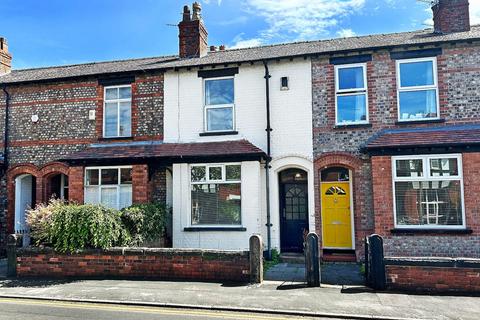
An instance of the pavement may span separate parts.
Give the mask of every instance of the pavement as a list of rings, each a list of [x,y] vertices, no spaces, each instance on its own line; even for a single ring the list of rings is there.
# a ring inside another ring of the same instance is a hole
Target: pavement
[[[345,287],[324,285],[320,288],[308,288],[302,283],[267,281],[260,285],[217,283],[151,281],[107,280],[26,280],[9,279],[0,281],[0,298],[26,298],[96,303],[107,303],[155,307],[181,307],[190,309],[247,312],[261,312],[270,314],[334,317],[341,319],[449,319],[478,320],[480,316],[480,298],[465,296],[437,296],[374,292],[358,287]]]

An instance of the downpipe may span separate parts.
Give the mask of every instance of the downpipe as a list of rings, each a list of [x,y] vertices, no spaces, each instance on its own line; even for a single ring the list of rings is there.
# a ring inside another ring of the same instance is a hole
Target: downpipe
[[[271,226],[272,228],[271,219],[270,196],[270,179],[269,179],[271,156],[271,132],[272,130],[270,120],[270,91],[269,80],[271,76],[269,72],[268,64],[266,60],[263,61],[265,72],[265,76],[264,74],[266,93],[266,115],[267,125],[266,129],[267,141],[267,157],[265,162],[266,184],[266,209],[267,221],[266,225],[267,229],[267,259],[270,260],[272,259],[271,236]]]

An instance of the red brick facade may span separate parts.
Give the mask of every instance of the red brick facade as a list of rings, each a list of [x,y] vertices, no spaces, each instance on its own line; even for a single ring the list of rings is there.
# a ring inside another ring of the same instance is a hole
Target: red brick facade
[[[227,281],[248,282],[250,271],[249,252],[226,252],[210,250],[185,250],[163,249],[137,249],[127,250],[121,248],[105,250],[90,250],[82,253],[67,255],[58,254],[49,249],[28,251],[24,250],[17,253],[17,277],[53,277],[66,278],[71,277],[80,278],[111,277],[124,278],[148,278],[168,280],[180,279],[204,281]]]

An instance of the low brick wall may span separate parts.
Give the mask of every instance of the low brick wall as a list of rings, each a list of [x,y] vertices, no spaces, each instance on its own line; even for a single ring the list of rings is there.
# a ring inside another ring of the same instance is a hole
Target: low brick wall
[[[387,288],[397,290],[420,291],[447,292],[480,292],[480,259],[444,258],[432,258],[393,257],[385,259],[387,282]]]
[[[81,278],[143,278],[168,280],[172,279],[184,280],[248,282],[250,272],[249,251],[196,250],[163,248],[159,249],[145,248],[136,248],[132,249],[116,248],[105,250],[87,250],[73,254],[59,254],[48,248],[27,248],[17,250],[17,260],[16,272],[18,277]]]

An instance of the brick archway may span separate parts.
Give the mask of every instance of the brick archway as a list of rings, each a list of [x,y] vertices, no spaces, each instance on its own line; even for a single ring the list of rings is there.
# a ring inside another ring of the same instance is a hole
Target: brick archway
[[[14,233],[15,213],[15,179],[19,176],[25,174],[30,174],[36,178],[35,194],[36,204],[46,201],[46,188],[49,179],[52,175],[61,174],[69,175],[70,168],[66,164],[59,162],[52,162],[45,165],[38,167],[30,163],[18,164],[8,169],[6,174],[7,178],[7,201],[8,201],[6,218],[7,220],[7,233]]]
[[[322,170],[331,167],[343,167],[351,170],[351,178],[353,197],[353,213],[355,237],[355,247],[357,258],[362,254],[361,246],[363,237],[371,231],[365,231],[362,222],[362,218],[365,214],[365,209],[361,205],[367,203],[365,199],[367,190],[363,190],[368,183],[369,175],[369,161],[347,152],[334,152],[330,153],[325,153],[315,159],[314,163],[315,173],[315,206],[316,228],[321,239],[322,233],[322,226],[320,184],[320,174]]]
[[[64,175],[68,177],[70,171],[69,167],[65,164],[60,162],[52,162],[40,167],[39,171],[41,176],[42,190],[42,201],[44,202],[49,201],[52,194],[52,178],[60,174]]]

